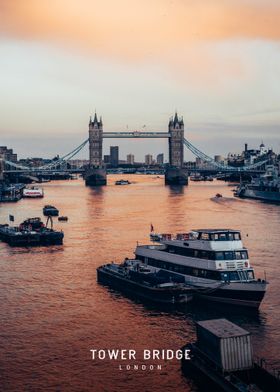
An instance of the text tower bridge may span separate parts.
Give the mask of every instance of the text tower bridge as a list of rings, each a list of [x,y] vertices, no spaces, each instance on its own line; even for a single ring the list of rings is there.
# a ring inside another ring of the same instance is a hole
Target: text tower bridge
[[[184,158],[184,126],[183,117],[179,118],[176,112],[175,116],[170,118],[167,132],[141,132],[137,131],[131,132],[103,132],[103,125],[102,118],[98,119],[95,112],[94,119],[90,118],[89,125],[89,167],[85,174],[85,180],[87,185],[106,185],[106,170],[102,164],[103,152],[103,138],[167,138],[169,145],[169,166],[165,173],[165,182],[168,184],[175,184],[186,185],[188,181],[186,173],[182,170]]]

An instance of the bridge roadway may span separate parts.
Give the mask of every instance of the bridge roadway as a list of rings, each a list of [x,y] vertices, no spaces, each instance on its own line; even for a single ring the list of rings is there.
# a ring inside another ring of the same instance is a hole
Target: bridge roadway
[[[102,135],[103,138],[170,138],[171,134],[167,132],[148,132],[136,131],[132,131],[130,132],[103,132]]]
[[[85,169],[83,168],[76,168],[45,170],[47,169],[41,170],[36,170],[35,168],[31,168],[28,170],[4,170],[4,173],[11,174],[18,174],[22,173],[23,174],[42,175],[58,174],[69,173],[78,174],[84,173]],[[192,173],[207,173],[211,174],[224,173],[232,174],[236,173],[245,174],[260,174],[265,172],[265,170],[255,169],[248,170],[244,171],[237,167],[230,170],[226,169],[224,170],[217,168],[194,168],[188,169],[190,168],[183,167],[182,169],[187,172]],[[165,170],[157,167],[150,167],[140,166],[136,166],[124,167],[119,166],[118,168],[108,168],[108,171],[117,169],[126,171],[131,170],[147,169],[145,170],[155,172]]]

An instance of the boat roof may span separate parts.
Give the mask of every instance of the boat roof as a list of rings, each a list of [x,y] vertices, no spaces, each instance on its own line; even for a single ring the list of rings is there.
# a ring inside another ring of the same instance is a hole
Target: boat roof
[[[202,328],[207,330],[217,337],[222,339],[223,338],[228,338],[232,337],[245,336],[250,334],[249,332],[237,325],[224,318],[220,319],[216,319],[208,320],[197,322],[197,325]]]
[[[232,229],[198,229],[194,230],[191,230],[195,232],[208,233],[216,233],[227,232],[225,233],[232,232],[238,232],[239,234],[240,230]]]

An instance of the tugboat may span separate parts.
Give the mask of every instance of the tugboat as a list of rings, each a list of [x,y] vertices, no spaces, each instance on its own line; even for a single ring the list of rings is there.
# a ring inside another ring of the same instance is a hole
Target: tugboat
[[[59,211],[56,207],[49,205],[45,205],[43,209],[43,214],[46,216],[57,216],[59,215]]]
[[[61,245],[63,242],[64,233],[57,231],[53,230],[53,227],[49,228],[43,223],[39,217],[31,218],[24,221],[18,226],[10,226],[6,224],[0,225],[0,240],[7,243],[11,246],[20,246],[57,245]],[[48,217],[48,221],[49,219],[52,217]]]
[[[243,245],[240,231],[228,229],[198,229],[188,233],[178,234],[174,239],[169,236],[161,239],[160,244],[146,245],[137,245],[135,252],[136,258],[146,264],[147,268],[153,267],[157,271],[162,270],[183,277],[186,285],[193,288],[195,292],[195,298],[202,300],[206,300],[229,305],[233,305],[258,309],[266,291],[267,281],[255,278],[253,267],[250,264],[247,247],[246,249]]]
[[[181,276],[161,270],[157,271],[153,268],[148,267],[138,259],[125,259],[125,261],[121,264],[114,263],[103,265],[97,268],[97,281],[117,289],[149,300],[155,302],[175,304],[188,302],[192,300],[193,296],[193,290],[184,285],[184,280]]]
[[[225,319],[216,319],[197,322],[196,326],[197,330],[197,342],[188,344],[182,348],[183,352],[188,351],[190,354],[187,359],[182,356],[181,365],[183,374],[188,377],[193,379],[205,390],[210,391],[243,392],[247,391],[264,392],[280,391],[280,386],[279,371],[274,373],[263,367],[264,359],[256,360],[253,357],[250,333],[237,325]]]
[[[130,181],[121,179],[122,180],[117,180],[115,183],[115,185],[128,185],[132,183]]]

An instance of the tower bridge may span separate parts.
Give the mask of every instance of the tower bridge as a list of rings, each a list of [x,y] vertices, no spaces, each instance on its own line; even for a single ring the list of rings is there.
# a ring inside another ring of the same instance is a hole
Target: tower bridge
[[[170,166],[165,173],[165,182],[168,184],[178,184],[187,185],[188,177],[182,169],[183,164],[184,142],[184,126],[183,117],[179,118],[176,112],[175,116],[170,118],[167,132],[144,132],[140,131],[124,132],[103,132],[103,126],[102,117],[98,120],[96,112],[94,118],[90,117],[89,126],[89,167],[85,174],[85,180],[87,185],[106,185],[106,169],[102,166],[103,150],[103,138],[167,138],[169,146],[169,162]]]
[[[186,185],[188,180],[187,174],[183,167],[184,155],[184,146],[188,148],[194,155],[206,163],[212,168],[224,173],[260,173],[268,159],[263,160],[250,165],[239,167],[225,166],[198,149],[188,140],[184,136],[184,122],[182,117],[179,118],[177,113],[169,119],[168,128],[166,132],[162,131],[154,132],[135,131],[117,132],[104,132],[102,118],[98,118],[95,112],[94,118],[90,117],[89,126],[89,136],[85,141],[71,151],[60,158],[39,167],[30,167],[11,162],[0,156],[0,183],[3,179],[5,173],[23,173],[31,175],[46,173],[54,173],[60,170],[70,172],[84,172],[85,181],[87,185],[106,185],[106,169],[102,162],[103,154],[103,139],[110,138],[168,138],[169,164],[165,171],[165,182],[168,184],[181,184]],[[87,145],[89,142],[89,166],[85,169],[72,169],[67,167],[67,163]]]

